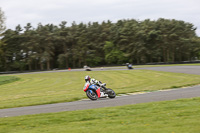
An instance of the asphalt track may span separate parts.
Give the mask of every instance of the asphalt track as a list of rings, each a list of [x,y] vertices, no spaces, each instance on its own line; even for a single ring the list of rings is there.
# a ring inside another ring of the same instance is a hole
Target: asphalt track
[[[158,101],[163,101],[179,99],[186,98],[200,97],[200,85],[196,86],[178,89],[174,89],[162,91],[158,91],[145,93],[137,93],[128,95],[120,96],[115,97],[117,98],[111,99],[107,98],[96,100],[98,101],[92,101],[88,99],[83,100],[79,101],[63,103],[51,104],[45,105],[31,106],[15,108],[4,109],[0,109],[0,117],[7,117],[16,116],[27,115],[45,113],[59,112],[66,111],[82,110],[98,108],[107,107],[119,106],[133,104],[144,103]],[[195,74],[200,75],[200,66],[171,66],[167,67],[157,67],[139,68],[136,69],[146,69],[150,70],[163,71],[180,73]],[[114,70],[125,70],[127,69],[116,67],[118,68],[112,68],[113,71]],[[92,69],[95,71],[99,71],[102,70],[101,68]],[[81,69],[76,69],[77,72],[78,71],[84,71]],[[103,70],[110,70],[111,68],[107,68]],[[54,71],[57,72],[63,72],[61,71]],[[71,71],[75,71],[76,70],[71,70]]]
[[[167,66],[165,67],[151,67],[147,68],[149,67],[145,68],[141,68],[141,69],[145,69],[159,71],[173,72],[178,73],[184,73],[189,74],[200,75],[200,66]]]

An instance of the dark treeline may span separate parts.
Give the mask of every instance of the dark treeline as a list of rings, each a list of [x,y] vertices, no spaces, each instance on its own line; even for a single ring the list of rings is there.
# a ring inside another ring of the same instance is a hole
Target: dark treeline
[[[39,24],[35,29],[29,22],[23,29],[19,24],[15,30],[8,29],[4,32],[0,44],[0,71],[44,70],[47,70],[57,68],[62,68],[60,69],[71,67],[71,68],[82,67],[84,65],[95,66],[113,64],[122,64],[127,62],[135,64],[157,62],[167,62],[188,61],[200,58],[200,38],[196,36],[195,31],[196,29],[193,24],[182,21],[166,19],[161,18],[155,21],[149,20],[140,21],[132,19],[130,20],[120,20],[114,24],[110,21],[100,23],[96,22],[85,24],[84,23],[76,24],[74,21],[71,26],[66,26],[67,22],[63,21],[58,25],[49,24],[45,25]]]

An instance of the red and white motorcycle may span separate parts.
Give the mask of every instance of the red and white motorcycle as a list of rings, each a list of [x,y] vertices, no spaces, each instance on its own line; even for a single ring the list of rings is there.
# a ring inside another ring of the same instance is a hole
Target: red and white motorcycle
[[[108,97],[111,98],[115,98],[116,96],[115,92],[111,89],[109,88],[104,87],[106,86],[105,82],[102,86],[93,85],[95,84],[90,85],[90,83],[86,82],[84,87],[83,89],[86,93],[87,97],[92,100],[97,100],[99,98],[104,98]]]

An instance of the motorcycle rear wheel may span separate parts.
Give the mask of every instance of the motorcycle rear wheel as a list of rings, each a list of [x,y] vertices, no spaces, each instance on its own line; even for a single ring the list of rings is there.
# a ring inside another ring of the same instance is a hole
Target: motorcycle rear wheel
[[[94,91],[90,90],[87,90],[86,93],[87,97],[92,100],[97,100],[98,96],[97,95]]]

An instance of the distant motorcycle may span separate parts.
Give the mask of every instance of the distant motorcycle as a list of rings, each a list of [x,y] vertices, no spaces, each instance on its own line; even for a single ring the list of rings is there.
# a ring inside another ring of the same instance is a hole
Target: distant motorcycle
[[[86,65],[84,67],[85,71],[92,71],[90,67]]]
[[[128,64],[126,64],[128,69],[133,69],[132,64],[126,63]]]
[[[92,100],[97,100],[99,98],[104,98],[108,97],[111,98],[115,98],[116,96],[115,92],[111,89],[109,88],[104,87],[107,85],[105,84],[103,84],[102,86],[92,85],[88,84],[90,83],[86,83],[83,89],[86,93],[87,97]]]

